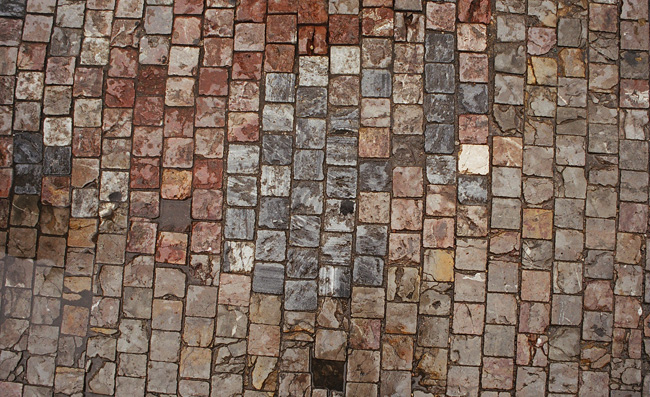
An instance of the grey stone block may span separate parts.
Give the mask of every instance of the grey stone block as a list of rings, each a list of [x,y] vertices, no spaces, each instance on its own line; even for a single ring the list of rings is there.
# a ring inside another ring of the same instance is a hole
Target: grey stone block
[[[262,261],[275,261],[279,262],[285,260],[286,242],[286,237],[285,232],[281,231],[263,230],[257,230],[257,237],[255,247],[255,259]]]
[[[282,294],[284,289],[284,268],[281,264],[273,263],[257,263],[254,268],[253,277],[252,288],[254,292],[278,295]]]
[[[319,269],[319,295],[324,296],[328,296],[344,298],[349,298],[351,290],[350,282],[351,280],[349,267],[324,266]]]
[[[327,138],[326,161],[328,165],[348,165],[353,166],[357,164],[357,137],[341,136],[331,136]]]
[[[301,87],[297,89],[296,102],[296,115],[299,117],[327,117],[327,89],[323,87]]]
[[[355,168],[329,167],[327,174],[327,193],[329,197],[338,198],[355,198],[357,189],[357,172]]]
[[[427,124],[425,131],[425,152],[437,154],[453,154],[455,147],[455,132],[453,124]]]
[[[227,164],[227,173],[233,173],[250,174],[257,173],[259,166],[259,146],[248,145],[233,144],[229,146],[229,150]]]
[[[254,236],[255,214],[255,210],[251,209],[231,208],[227,208],[225,216],[224,237],[230,239],[234,239],[253,240]]]
[[[348,233],[324,233],[322,239],[321,245],[322,263],[336,265],[342,265],[349,266],[351,261],[352,234]]]
[[[257,179],[253,176],[229,176],[227,182],[227,202],[229,205],[250,207],[257,205]]]
[[[435,63],[425,64],[425,91],[431,93],[445,93],[450,94],[455,92],[455,68],[453,64]]]
[[[290,280],[286,282],[284,305],[285,310],[296,311],[309,311],[314,310],[318,307],[317,292],[317,285],[316,281]]]
[[[285,230],[288,229],[289,223],[289,198],[262,197],[260,201],[260,206],[258,224],[259,226],[274,229],[281,229]]]
[[[44,166],[43,167],[43,171],[45,175],[69,175],[71,172],[71,147],[67,146],[63,147],[56,147],[50,146],[44,148],[43,159]]]
[[[360,190],[365,191],[391,191],[391,169],[390,164],[386,161],[366,161],[360,163],[359,172],[359,180]]]
[[[296,181],[294,184],[291,195],[291,211],[295,214],[320,215],[323,211],[323,205],[324,195],[322,182],[300,181]]]
[[[369,286],[380,286],[383,281],[384,260],[380,258],[367,256],[359,256],[355,258],[353,272],[353,281],[358,284]]]
[[[388,70],[378,69],[362,69],[361,92],[363,97],[381,97],[385,98],[390,97],[392,90],[392,78],[390,73]]]
[[[358,131],[360,115],[358,107],[340,107],[330,109],[328,116],[330,125],[329,129],[331,132],[348,131]]]
[[[271,135],[265,134],[262,138],[262,160],[264,164],[279,165],[287,165],[291,163],[292,157],[292,137],[289,135]]]
[[[383,256],[387,254],[388,226],[372,225],[357,225],[356,246],[356,254],[368,255]]]
[[[290,244],[294,246],[303,247],[318,247],[320,239],[320,230],[321,222],[320,218],[316,216],[300,215],[294,215],[291,217],[290,236]]]
[[[295,99],[295,75],[291,73],[269,73],[266,75],[265,96],[265,100],[268,102],[293,102]]]
[[[322,119],[306,118],[299,118],[296,123],[296,147],[300,149],[322,149],[325,145],[326,129],[327,131],[326,121]]]
[[[461,204],[486,204],[488,199],[488,179],[486,176],[476,175],[458,175],[458,199]]]
[[[447,123],[449,124],[454,123],[455,113],[455,103],[453,95],[441,94],[425,94],[424,109],[427,122],[442,123]]]
[[[425,39],[425,62],[443,62],[448,63],[454,60],[456,46],[455,41],[455,37],[453,33],[427,32]]]
[[[314,248],[289,248],[287,256],[287,277],[293,278],[310,279],[315,279],[318,274],[318,249]]]
[[[438,156],[428,156],[426,162],[426,166],[427,180],[432,184],[450,184],[454,183],[456,176],[456,160],[454,156],[440,155]]]
[[[483,114],[487,113],[488,107],[488,91],[487,84],[460,84],[458,94],[459,102],[459,111],[462,113],[472,113]]]
[[[298,150],[295,154],[293,171],[294,169],[294,179],[301,180],[323,180],[324,176],[323,171],[323,164],[325,155],[322,150]]]

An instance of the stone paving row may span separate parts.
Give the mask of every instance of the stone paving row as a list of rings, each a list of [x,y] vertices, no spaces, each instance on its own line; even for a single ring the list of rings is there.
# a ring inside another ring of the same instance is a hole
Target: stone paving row
[[[3,0],[0,9],[0,396],[104,395],[131,396],[479,396],[486,397],[525,396],[638,397],[650,395],[650,259],[646,254],[648,220],[649,34],[648,0],[176,0]]]

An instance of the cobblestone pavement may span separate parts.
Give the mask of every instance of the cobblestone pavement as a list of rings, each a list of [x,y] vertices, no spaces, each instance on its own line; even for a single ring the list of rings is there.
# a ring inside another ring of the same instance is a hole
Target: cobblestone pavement
[[[376,0],[0,0],[0,396],[86,395],[146,396],[479,396],[486,397],[525,396],[650,397],[650,259],[646,254],[648,223],[649,37],[648,0],[459,0],[455,1]]]

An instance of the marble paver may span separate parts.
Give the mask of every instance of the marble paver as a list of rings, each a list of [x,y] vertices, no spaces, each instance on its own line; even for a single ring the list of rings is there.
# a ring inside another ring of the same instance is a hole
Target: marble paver
[[[646,255],[648,239],[649,30],[647,0],[449,0],[4,0],[0,6],[0,396],[307,396],[311,397],[402,396],[595,396],[650,396],[650,261]]]

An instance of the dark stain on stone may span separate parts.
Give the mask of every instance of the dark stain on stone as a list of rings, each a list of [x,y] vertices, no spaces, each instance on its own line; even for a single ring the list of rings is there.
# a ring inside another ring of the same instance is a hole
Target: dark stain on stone
[[[178,232],[188,232],[191,225],[191,199],[183,200],[165,200],[161,200],[160,213],[158,220],[159,230],[163,231]]]
[[[348,215],[354,213],[354,202],[349,200],[344,200],[341,202],[340,209],[340,213],[343,215]]]
[[[324,388],[337,391],[343,391],[344,384],[345,362],[341,361],[326,360],[313,358],[311,371],[313,376],[313,380],[315,388]]]

